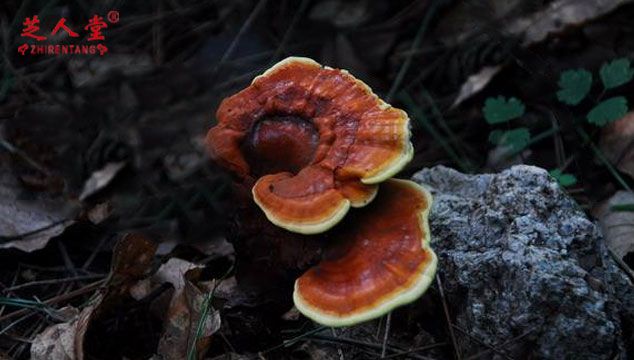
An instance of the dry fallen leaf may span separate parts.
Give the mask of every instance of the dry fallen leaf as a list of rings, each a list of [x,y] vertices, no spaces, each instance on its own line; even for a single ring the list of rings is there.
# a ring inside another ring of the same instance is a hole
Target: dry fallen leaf
[[[8,173],[0,173],[0,249],[14,248],[26,252],[30,252],[44,248],[50,239],[61,234],[65,228],[74,223],[74,219],[78,209],[75,205],[63,199],[56,198],[52,199],[48,198],[43,194],[36,194],[24,190],[16,179]]]
[[[212,289],[208,282],[199,282],[199,277],[204,267],[178,258],[171,258],[167,263],[163,264],[151,278],[142,280],[130,288],[131,295],[138,300],[143,298],[160,286],[166,283],[171,284],[174,289],[165,312],[163,321],[164,325],[157,351],[158,357],[163,360],[172,360],[183,359],[188,352],[194,341],[204,308],[207,304],[207,296]],[[201,337],[196,344],[196,351],[198,358],[206,353],[210,342],[211,335],[219,329],[221,324],[219,312],[212,309],[207,315]],[[222,284],[218,288],[222,288]]]
[[[166,360],[176,360],[183,359],[188,352],[191,346],[195,346],[196,352],[196,359],[202,359],[209,347],[212,335],[220,329],[221,323],[219,312],[212,309],[207,314],[206,318],[202,319],[206,306],[210,306],[207,301],[207,296],[211,289],[201,288],[198,282],[202,269],[194,268],[186,272],[182,278],[182,282],[178,281],[180,289],[176,288],[168,309],[164,325],[164,330],[158,348],[158,354]],[[203,323],[201,336],[196,340],[198,328],[201,320]]]
[[[616,211],[611,207],[618,205],[634,204],[634,194],[626,191],[618,191],[609,199],[598,204],[593,213],[599,220],[607,245],[615,254],[621,258],[625,257],[629,253],[634,252],[634,211]]]
[[[89,221],[94,224],[99,224],[106,220],[112,213],[113,211],[112,205],[108,202],[105,202],[97,204],[87,211],[86,216]]]
[[[81,193],[78,200],[82,201],[94,194],[105,187],[112,181],[119,171],[123,169],[127,162],[125,161],[120,161],[118,162],[112,162],[108,163],[102,168],[92,173],[90,177],[85,182]]]
[[[168,262],[162,265],[152,278],[153,283],[161,284],[166,282],[172,284],[177,293],[183,291],[186,281],[184,277],[187,272],[188,271],[193,269],[202,268],[202,266],[197,265],[188,261],[177,258],[170,258]]]
[[[610,124],[604,128],[601,135],[600,144],[601,150],[610,161],[617,166],[619,170],[630,175],[634,179],[634,112],[630,112],[616,122]]]
[[[109,312],[116,308],[129,291],[130,287],[141,278],[146,276],[151,267],[153,256],[156,246],[140,234],[128,234],[115,246],[110,275],[102,293],[95,296],[85,308],[68,322],[52,325],[36,336],[31,347],[32,360],[56,359],[65,360],[83,360],[87,358],[84,346],[88,331],[96,319],[109,316]]]
[[[89,322],[94,310],[97,305],[93,305],[85,308],[71,320],[68,322],[52,325],[36,336],[31,347],[31,360],[48,360],[52,359],[61,360],[81,360],[84,358],[83,353],[83,339],[88,328]]]
[[[477,3],[467,2],[455,2],[440,21],[435,33],[442,42],[449,45],[456,45],[476,35],[493,23],[498,22],[501,26],[500,34],[511,37],[519,37],[525,47],[545,40],[549,35],[564,32],[575,26],[591,21],[609,13],[621,6],[633,1],[631,0],[597,0],[593,1],[563,0],[544,2],[544,6],[534,2],[514,0],[484,0]]]
[[[547,38],[548,34],[559,33],[572,26],[587,22],[602,16],[612,11],[621,6],[631,2],[633,0],[600,0],[590,1],[568,0],[553,1],[540,11],[534,13],[529,16],[520,18],[513,22],[504,30],[510,34],[517,35],[523,34],[523,45],[528,45],[540,42]]]
[[[501,69],[502,67],[500,64],[495,66],[489,66],[482,68],[479,72],[468,77],[461,87],[459,93],[451,107],[454,108],[464,101],[482,90]]]
[[[177,258],[171,258],[166,263],[161,265],[154,275],[149,278],[143,279],[131,286],[130,291],[133,298],[140,300],[146,296],[155,288],[163,284],[168,283],[172,285],[176,292],[182,292],[185,284],[184,276],[187,271],[198,268],[202,268],[203,267],[185,260]]]

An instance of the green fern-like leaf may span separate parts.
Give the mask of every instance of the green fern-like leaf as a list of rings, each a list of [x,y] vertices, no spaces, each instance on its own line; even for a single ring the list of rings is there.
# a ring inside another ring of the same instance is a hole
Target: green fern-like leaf
[[[569,105],[577,105],[585,98],[591,89],[592,81],[592,74],[588,71],[584,69],[580,69],[576,70],[568,70],[562,73],[560,76],[558,84],[560,89],[557,93],[558,100]]]
[[[577,183],[577,179],[574,175],[570,174],[563,173],[562,169],[558,169],[554,169],[549,172],[552,177],[555,178],[562,187],[568,187],[573,185]]]
[[[625,58],[619,58],[607,63],[607,62],[603,64],[600,70],[600,74],[603,84],[606,89],[617,87],[631,81],[634,76],[634,69],[631,68],[629,59]]]
[[[513,97],[508,100],[508,102],[504,96],[499,96],[495,98],[491,97],[486,99],[483,110],[486,121],[490,124],[497,124],[507,122],[513,119],[520,117],[524,114],[525,108],[524,104],[518,99]]]
[[[592,124],[602,127],[621,118],[627,113],[628,109],[627,99],[621,95],[617,97],[613,97],[605,100],[591,109],[586,118]]]

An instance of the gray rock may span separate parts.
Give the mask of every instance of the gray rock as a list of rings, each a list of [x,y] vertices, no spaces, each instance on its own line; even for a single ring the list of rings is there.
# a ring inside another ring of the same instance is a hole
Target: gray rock
[[[586,217],[576,204],[542,168],[520,165],[496,174],[466,175],[442,166],[422,170],[413,176],[413,180],[426,186],[435,195],[431,216],[432,245],[440,260],[438,269],[454,323],[471,336],[457,331],[456,336],[464,358],[486,349],[476,339],[497,347],[513,358],[564,359],[614,359],[624,354],[620,319],[634,304],[633,286],[608,255],[599,228]],[[500,357],[492,352],[482,358]]]

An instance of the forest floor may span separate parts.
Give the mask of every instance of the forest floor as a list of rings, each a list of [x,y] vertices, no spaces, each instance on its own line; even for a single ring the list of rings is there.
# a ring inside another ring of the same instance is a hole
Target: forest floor
[[[422,324],[410,308],[362,325],[338,330],[318,326],[292,310],[291,288],[286,300],[247,297],[236,285],[234,266],[239,260],[225,234],[233,225],[232,176],[211,161],[203,143],[220,100],[249,85],[252,78],[286,56],[307,56],[332,67],[346,69],[388,102],[409,112],[416,155],[399,177],[407,177],[422,168],[442,164],[467,173],[497,172],[518,163],[547,168],[589,216],[602,224],[607,243],[627,273],[634,265],[634,114],[630,109],[634,103],[634,3],[630,1],[494,1],[397,0],[388,2],[328,0],[275,1],[255,0],[119,2],[8,0],[0,8],[0,33],[2,40],[0,102],[0,359],[61,359],[132,359],[227,358],[355,359],[384,358],[455,359],[453,335],[468,336],[468,330],[453,327],[450,315],[439,313],[433,326]],[[55,44],[96,46],[94,54],[56,54]],[[442,310],[444,302],[436,285],[419,301]],[[500,349],[482,343],[483,353],[469,358],[509,357]],[[101,39],[93,39],[94,14],[102,18]],[[628,350],[634,349],[633,322],[623,325],[629,335]],[[39,45],[53,46],[52,53],[31,54]]]

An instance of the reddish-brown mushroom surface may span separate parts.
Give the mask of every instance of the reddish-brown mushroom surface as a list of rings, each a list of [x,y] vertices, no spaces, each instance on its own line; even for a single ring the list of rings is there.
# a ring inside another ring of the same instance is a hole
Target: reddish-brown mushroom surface
[[[327,249],[322,261],[302,275],[295,283],[294,302],[300,312],[319,323],[330,326],[345,326],[381,316],[396,307],[415,300],[423,294],[432,281],[436,270],[437,257],[429,246],[430,236],[428,221],[428,213],[432,203],[431,195],[423,188],[411,181],[391,179],[383,183],[377,197],[372,204],[349,215],[340,227],[329,233],[331,247]]]
[[[218,124],[209,131],[206,141],[211,153],[217,161],[240,176],[256,181],[252,191],[254,200],[271,222],[290,231],[308,234],[326,231],[340,221],[351,207],[363,207],[376,196],[377,184],[394,175],[412,158],[413,150],[410,140],[409,119],[404,111],[391,107],[376,96],[367,85],[350,75],[347,71],[325,67],[308,58],[291,57],[280,62],[253,80],[250,86],[222,102],[216,114]]]

